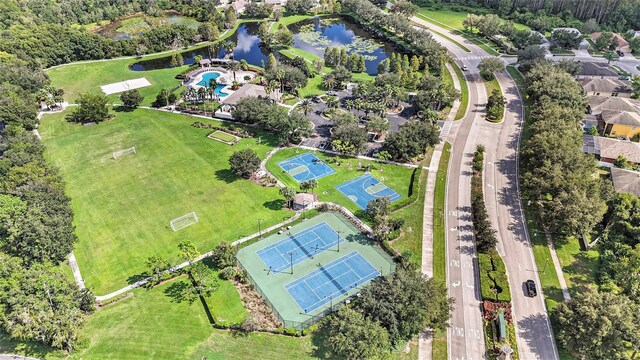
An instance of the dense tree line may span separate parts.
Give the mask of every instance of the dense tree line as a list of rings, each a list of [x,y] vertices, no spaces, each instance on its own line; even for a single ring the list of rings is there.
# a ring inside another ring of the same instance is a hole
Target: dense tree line
[[[32,64],[33,68],[46,67],[82,60],[86,60],[110,58],[125,55],[131,55],[158,52],[182,47],[202,38],[195,30],[183,25],[163,25],[151,28],[135,39],[115,41],[99,35],[91,33],[81,29],[55,24],[45,24],[41,25],[16,25],[0,33],[3,40],[0,44],[0,51],[11,53]]]
[[[0,235],[0,327],[12,338],[40,342],[53,347],[72,350],[78,340],[78,331],[85,315],[93,310],[93,297],[88,293],[80,291],[59,266],[73,248],[76,238],[73,225],[73,214],[69,199],[64,192],[64,183],[57,171],[46,162],[43,155],[44,146],[30,130],[37,124],[37,107],[42,95],[50,91],[60,94],[48,88],[48,80],[44,74],[33,71],[14,58],[9,62],[0,63],[0,78],[6,91],[0,92],[0,122],[6,126],[0,134]]]
[[[483,12],[484,9],[470,9],[464,7],[482,7],[488,12],[492,12],[526,24],[537,30],[550,30],[555,27],[582,27],[584,23],[591,21],[596,24],[600,24],[612,30],[619,32],[640,28],[640,0],[601,0],[597,1],[587,0],[552,0],[548,1],[542,0],[529,1],[525,0],[411,0],[421,6],[439,6],[444,3],[452,5],[454,10],[479,12]]]
[[[572,76],[556,65],[545,62],[538,62],[525,75],[527,93],[535,104],[531,113],[530,138],[525,142],[521,155],[526,168],[522,175],[523,190],[528,198],[536,204],[541,221],[552,233],[577,234],[587,234],[601,221],[606,209],[606,184],[593,175],[596,171],[596,163],[593,157],[582,152],[582,139],[579,123],[584,117],[586,102],[582,88]]]
[[[311,123],[302,113],[296,112],[289,114],[286,108],[274,104],[270,99],[262,98],[247,97],[240,100],[232,112],[233,119],[239,122],[256,125],[264,129],[278,134],[282,144],[287,144],[291,142],[299,141],[301,136],[309,136],[311,131]]]
[[[194,17],[199,21],[210,21],[217,12],[215,7],[220,1],[198,0],[152,1],[142,0],[96,0],[89,2],[82,0],[69,0],[57,1],[35,0],[22,1],[16,0],[6,0],[0,6],[0,29],[5,29],[16,23],[29,23],[42,24],[47,23],[64,25],[83,24],[88,24],[105,20],[113,20],[119,17],[140,12],[153,16],[160,16],[164,10],[174,10],[186,16]]]
[[[346,306],[323,322],[322,327],[326,332],[328,348],[333,358],[360,359],[369,359],[386,358],[393,347],[409,340],[426,328],[441,330],[446,329],[454,300],[447,297],[445,284],[424,277],[419,271],[408,265],[400,265],[393,274],[377,278],[368,286],[364,288],[354,306]]]
[[[425,61],[433,72],[438,73],[441,71],[442,61],[445,55],[445,51],[433,38],[430,33],[421,29],[417,29],[403,14],[390,14],[382,12],[380,9],[367,0],[342,0],[342,11],[349,14],[366,28],[371,28],[381,30],[385,30],[400,38],[411,45],[412,49],[417,55],[421,55],[425,57]]]

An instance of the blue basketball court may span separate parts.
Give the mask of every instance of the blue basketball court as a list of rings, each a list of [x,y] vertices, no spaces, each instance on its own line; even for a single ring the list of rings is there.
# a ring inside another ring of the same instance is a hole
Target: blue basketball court
[[[315,225],[269,246],[261,249],[256,252],[269,271],[275,273],[281,272],[300,262],[312,257],[338,244],[340,237],[325,221]]]
[[[357,251],[353,251],[348,254],[286,285],[285,288],[300,307],[303,312],[307,313],[360,286],[380,275],[380,271],[376,269]]]
[[[295,179],[298,183],[314,179],[318,179],[335,173],[336,171],[323,161],[319,159],[312,152],[307,152],[277,163],[284,171]]]
[[[393,190],[372,176],[368,174],[354,179],[337,186],[337,189],[355,203],[362,209],[365,209],[370,201],[380,197],[389,197],[392,202],[401,198],[401,196]]]

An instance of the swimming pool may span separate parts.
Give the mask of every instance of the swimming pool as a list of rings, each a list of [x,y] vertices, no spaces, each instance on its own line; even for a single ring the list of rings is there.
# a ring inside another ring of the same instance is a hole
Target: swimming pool
[[[208,72],[204,74],[203,74],[201,79],[196,85],[204,87],[209,87],[210,78],[211,79],[216,79],[220,77],[220,73],[216,72]],[[221,97],[228,96],[229,94],[222,91],[227,85],[223,84],[217,84],[215,89],[214,92],[215,94],[220,96]]]

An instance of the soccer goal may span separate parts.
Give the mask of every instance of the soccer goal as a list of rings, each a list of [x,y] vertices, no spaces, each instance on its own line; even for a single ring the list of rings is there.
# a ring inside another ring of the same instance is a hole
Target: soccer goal
[[[174,232],[185,228],[198,222],[198,218],[194,211],[174,219],[170,221],[170,226],[171,228]]]
[[[130,148],[117,151],[116,151],[112,153],[113,159],[117,159],[124,156],[132,154],[136,154],[136,150],[134,146]]]

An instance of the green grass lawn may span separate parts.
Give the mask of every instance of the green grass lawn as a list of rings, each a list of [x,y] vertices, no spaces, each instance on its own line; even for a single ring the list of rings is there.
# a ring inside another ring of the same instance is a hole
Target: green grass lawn
[[[208,136],[227,142],[232,142],[236,140],[236,137],[230,134],[226,133],[222,131],[216,131]]]
[[[434,217],[433,221],[434,225],[433,234],[433,275],[435,279],[442,281],[446,281],[446,250],[445,209],[447,178],[448,167],[451,151],[451,145],[445,141],[437,173],[434,194]]]
[[[261,134],[261,145],[255,138],[243,139],[233,147],[205,137],[211,131],[190,126],[194,119],[186,116],[157,111],[139,109],[132,112],[119,112],[114,119],[88,128],[64,121],[64,113],[45,116],[40,127],[48,160],[60,169],[66,183],[66,192],[71,198],[75,216],[74,223],[79,240],[75,247],[75,253],[87,285],[98,295],[118,289],[140,276],[145,270],[144,261],[151,255],[165,256],[173,263],[179,263],[176,246],[183,239],[191,240],[201,252],[209,251],[217,244],[257,232],[256,218],[264,219],[263,225],[268,226],[279,222],[293,214],[283,210],[277,188],[264,188],[248,180],[238,179],[229,171],[228,158],[235,151],[246,148],[255,149],[261,158],[272,148],[269,134]],[[199,216],[199,223],[177,232],[170,231],[169,220],[193,211]],[[112,151],[135,146],[137,153],[115,160],[111,159]],[[224,123],[210,121],[216,125],[225,127]]]
[[[150,359],[190,359],[199,360],[205,357],[210,360],[245,359],[328,359],[323,342],[324,337],[315,335],[300,338],[266,333],[245,333],[214,329],[209,322],[201,302],[177,302],[172,295],[172,286],[184,279],[183,277],[148,290],[138,289],[133,291],[133,297],[111,305],[89,316],[81,331],[83,340],[82,345],[68,356],[62,353],[37,344],[10,340],[5,335],[0,333],[0,345],[3,352],[22,354],[43,359]],[[206,300],[215,317],[232,316],[231,309],[224,308],[224,302],[230,302],[241,305],[236,289],[227,281],[220,280],[221,289]],[[409,354],[404,352],[404,347],[390,354],[389,359],[408,360],[417,359],[418,346],[416,341],[411,341]],[[225,293],[225,288],[229,288],[235,292],[234,298]]]
[[[64,89],[64,99],[72,104],[76,102],[80,94],[87,92],[97,94],[103,94],[100,86],[121,81],[145,77],[152,85],[138,89],[144,97],[143,105],[150,106],[155,100],[156,96],[162,88],[170,89],[179,84],[180,80],[174,79],[176,75],[184,71],[188,66],[165,69],[144,71],[134,71],[129,69],[129,65],[141,60],[139,59],[121,59],[97,62],[74,64],[51,69],[46,71],[51,80],[53,86]],[[113,103],[121,103],[117,94],[113,94],[108,96]]]
[[[474,30],[474,34],[464,31],[464,27],[462,23],[467,16],[469,12],[463,12],[453,11],[445,9],[441,10],[436,10],[424,7],[419,9],[416,15],[422,19],[442,27],[464,37],[480,47],[488,53],[492,55],[497,55],[499,54],[494,47],[496,46],[492,42],[483,39]],[[513,25],[518,29],[530,29],[527,25],[516,23]],[[457,46],[461,46],[458,42]]]
[[[436,10],[429,8],[424,7],[419,9],[418,13],[431,18],[448,27],[453,28],[459,30],[464,30],[463,22],[466,18],[469,13],[467,12],[462,12],[447,10],[448,9],[440,10]],[[518,30],[524,29],[531,30],[528,26],[519,23],[515,23],[514,25]]]
[[[408,197],[411,175],[414,169],[399,165],[386,164],[349,157],[330,154],[317,151],[315,156],[324,161],[336,171],[334,174],[318,179],[318,188],[314,190],[318,195],[320,201],[327,201],[337,203],[344,206],[354,213],[359,212],[360,208],[353,202],[336,189],[336,186],[365,174],[365,170],[358,170],[358,163],[365,167],[371,164],[372,168],[371,174],[379,180],[384,176],[383,182],[389,187],[394,190],[404,198]],[[299,190],[299,183],[281,169],[277,164],[279,162],[308,151],[303,149],[293,148],[281,149],[268,160],[266,166],[269,171],[287,186]],[[334,161],[340,161],[340,166],[336,165]]]
[[[415,190],[417,193],[417,198],[414,203],[393,213],[392,217],[405,219],[405,224],[402,231],[402,235],[396,240],[392,241],[392,246],[402,254],[407,251],[411,253],[411,261],[420,266],[422,259],[423,222],[425,195],[425,190],[427,175],[427,170],[421,170],[419,174],[418,185]],[[432,149],[430,148],[427,156],[419,166],[429,166],[430,160],[432,153]]]
[[[451,65],[454,69],[460,82],[461,88],[460,106],[455,116],[454,120],[458,120],[462,119],[465,115],[468,106],[469,100],[469,91],[468,87],[467,82],[463,73],[460,68],[456,64],[452,62]]]
[[[494,79],[490,81],[486,81],[485,79],[484,84],[486,89],[487,95],[487,97],[491,95],[493,90],[498,90],[501,94],[502,92],[502,90],[499,83],[495,77],[494,78]]]

